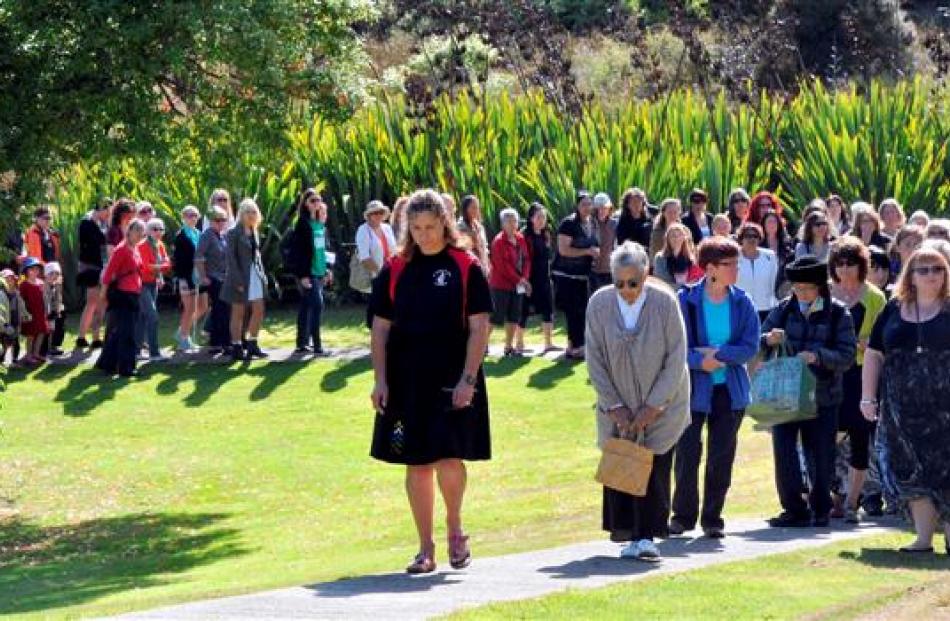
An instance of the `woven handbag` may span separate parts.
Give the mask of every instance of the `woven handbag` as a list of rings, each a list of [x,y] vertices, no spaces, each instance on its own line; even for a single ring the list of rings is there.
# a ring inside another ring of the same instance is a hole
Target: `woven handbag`
[[[646,495],[648,484],[652,469],[654,453],[643,445],[643,434],[641,431],[636,441],[622,437],[609,439],[605,442],[600,462],[594,479],[606,487],[635,496],[641,497]]]

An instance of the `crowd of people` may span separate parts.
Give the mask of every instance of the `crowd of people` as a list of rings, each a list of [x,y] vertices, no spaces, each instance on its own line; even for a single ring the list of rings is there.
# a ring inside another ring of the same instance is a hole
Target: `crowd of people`
[[[734,189],[722,213],[711,214],[706,191],[692,189],[686,210],[676,197],[651,206],[644,191],[631,187],[616,206],[607,193],[578,192],[573,211],[553,227],[543,204],[530,204],[525,222],[514,208],[500,211],[497,235],[489,236],[477,196],[460,199],[428,189],[398,199],[392,209],[378,200],[366,205],[349,268],[349,286],[368,295],[376,418],[371,453],[376,459],[406,465],[406,488],[421,547],[407,571],[424,574],[436,568],[432,521],[436,479],[447,509],[449,564],[460,569],[472,560],[461,516],[468,460],[490,460],[489,402],[482,366],[492,326],[504,329],[504,357],[523,356],[528,318],[540,314],[544,352],[563,351],[564,360],[585,360],[596,397],[596,426],[600,443],[614,437],[634,438],[655,454],[646,493],[638,497],[606,487],[603,491],[603,526],[613,541],[626,542],[620,556],[655,561],[661,557],[654,540],[700,528],[707,538],[726,536],[723,517],[742,423],[750,400],[750,369],[757,357],[777,349],[801,359],[815,377],[817,415],[771,428],[779,514],[769,521],[775,527],[827,526],[834,517],[856,524],[865,515],[909,511],[917,536],[905,553],[927,553],[940,523],[950,539],[950,403],[942,398],[950,387],[950,223],[917,210],[908,218],[896,200],[848,205],[837,194],[809,202],[796,226],[775,194]],[[260,212],[253,199],[243,199],[235,213],[228,192],[215,189],[205,211],[185,206],[171,252],[162,243],[167,229],[149,202],[123,199],[98,203],[79,224],[76,282],[86,292],[75,348],[104,348],[96,364],[109,374],[134,375],[139,358],[159,359],[157,292],[169,283],[180,297],[177,349],[191,352],[200,325],[212,352],[242,359],[267,357],[258,343],[269,280],[261,257]],[[24,365],[35,365],[62,352],[64,315],[60,243],[47,208],[39,208],[23,239],[18,269],[0,272],[0,344],[16,358],[25,337]],[[300,289],[296,352],[325,355],[320,329],[325,287],[333,285],[334,260],[327,228],[327,206],[316,189],[306,189],[297,200],[295,225],[281,240],[281,256]],[[563,350],[553,341],[555,308],[565,315],[567,343]],[[706,429],[706,462],[700,499],[699,469]]]
[[[457,221],[453,202],[433,190],[419,191],[404,201],[392,226],[402,233],[393,258],[373,274],[370,304],[375,420],[371,454],[381,461],[406,465],[406,489],[420,547],[406,571],[426,574],[436,569],[433,523],[436,482],[446,505],[449,565],[460,569],[472,560],[462,521],[467,461],[491,459],[488,401],[481,365],[491,324],[505,328],[504,357],[523,354],[525,316],[541,314],[546,351],[557,348],[550,338],[554,307],[564,312],[567,329],[566,359],[585,359],[595,394],[598,441],[622,436],[640,443],[654,454],[644,496],[636,496],[604,486],[602,525],[612,541],[624,543],[619,556],[654,562],[662,557],[655,540],[700,528],[707,538],[727,536],[723,518],[742,424],[751,396],[750,366],[776,348],[800,359],[814,376],[816,414],[771,427],[777,497],[782,510],[768,522],[775,527],[828,527],[834,518],[857,524],[866,515],[909,511],[917,537],[902,553],[933,553],[932,539],[940,524],[950,540],[950,404],[945,399],[950,359],[950,245],[947,223],[916,211],[907,223],[901,206],[889,198],[877,211],[862,201],[847,207],[839,196],[813,200],[803,212],[802,226],[793,229],[777,197],[768,192],[732,191],[725,214],[709,214],[707,193],[693,189],[685,216],[679,199],[668,198],[654,209],[643,191],[633,187],[622,196],[618,215],[608,194],[578,193],[574,210],[551,230],[544,206],[532,203],[523,229],[516,210],[500,212],[500,233],[489,243],[475,197],[465,197],[463,217]],[[700,491],[699,467],[704,449],[707,457]],[[842,477],[835,462],[846,462]]]

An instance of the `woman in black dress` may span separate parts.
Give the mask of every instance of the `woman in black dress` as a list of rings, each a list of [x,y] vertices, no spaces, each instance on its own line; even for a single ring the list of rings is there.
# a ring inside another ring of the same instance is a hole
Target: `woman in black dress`
[[[593,203],[588,193],[581,190],[578,194],[574,211],[562,220],[557,229],[556,242],[556,254],[552,269],[555,282],[556,304],[565,314],[568,338],[568,346],[564,357],[571,360],[580,360],[584,358],[586,310],[590,292],[590,280],[592,264],[600,253],[592,215]]]
[[[481,366],[487,344],[489,314],[492,308],[488,283],[477,259],[463,248],[453,220],[439,194],[430,189],[414,192],[407,207],[408,234],[405,245],[374,280],[371,302],[374,316],[371,339],[371,353],[375,378],[372,399],[376,414],[371,456],[382,461],[407,465],[406,489],[420,541],[420,551],[406,571],[410,573],[430,573],[436,568],[433,534],[434,474],[437,478],[446,507],[450,564],[456,570],[467,566],[472,559],[461,523],[461,509],[466,483],[465,460],[489,460],[491,455],[488,404],[484,377]]]
[[[552,339],[553,329],[553,299],[551,275],[551,265],[553,237],[547,223],[547,212],[544,206],[539,203],[532,203],[527,214],[527,222],[522,232],[527,243],[531,262],[531,272],[529,276],[531,291],[522,307],[522,315],[517,334],[517,351],[525,351],[523,337],[529,316],[534,312],[541,315],[545,346],[543,352],[560,351],[560,347],[555,346]]]
[[[950,434],[950,404],[946,398],[950,388],[950,375],[946,372],[950,363],[950,266],[944,256],[935,250],[924,247],[914,252],[902,272],[894,293],[895,300],[887,306],[875,323],[865,355],[862,382],[861,412],[870,421],[880,418],[878,430],[883,485],[909,504],[917,537],[913,543],[899,549],[907,553],[931,553],[935,528],[941,521],[944,526],[945,546],[950,554],[950,452],[946,449]]]

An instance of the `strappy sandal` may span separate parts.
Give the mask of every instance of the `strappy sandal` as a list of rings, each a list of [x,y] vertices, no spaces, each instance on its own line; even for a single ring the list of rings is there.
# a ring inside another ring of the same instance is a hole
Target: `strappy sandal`
[[[467,542],[469,537],[460,533],[448,536],[448,543],[450,563],[451,567],[457,570],[466,568],[471,564],[472,556]]]
[[[434,557],[434,553],[430,552],[420,551],[415,557],[412,563],[406,567],[406,572],[413,575],[430,573],[436,570],[436,563]]]

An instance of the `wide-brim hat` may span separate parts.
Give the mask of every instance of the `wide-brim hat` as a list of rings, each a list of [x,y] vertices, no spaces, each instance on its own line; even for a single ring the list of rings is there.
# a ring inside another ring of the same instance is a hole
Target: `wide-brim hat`
[[[387,218],[390,215],[391,211],[389,207],[385,205],[382,201],[374,200],[368,203],[364,211],[364,219],[369,216],[376,213],[384,213]]]
[[[829,275],[827,263],[820,261],[815,255],[805,255],[796,259],[791,263],[786,266],[785,271],[786,278],[793,283],[802,283],[813,284],[817,286],[827,285]]]

